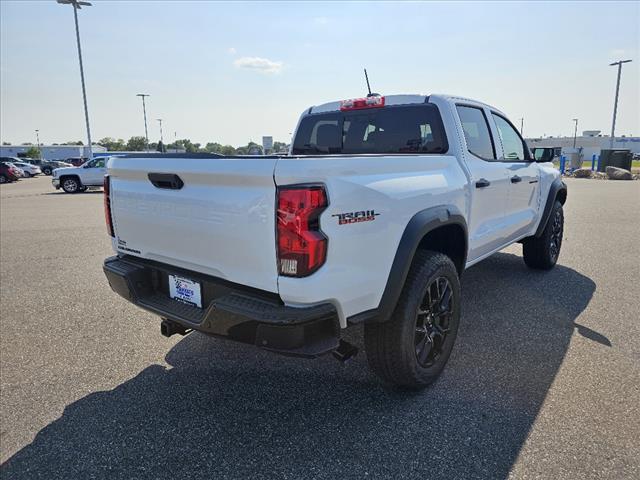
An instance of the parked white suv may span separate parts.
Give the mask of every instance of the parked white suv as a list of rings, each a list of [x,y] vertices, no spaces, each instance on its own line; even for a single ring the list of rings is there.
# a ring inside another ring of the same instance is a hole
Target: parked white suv
[[[550,269],[555,265],[561,248],[566,189],[552,163],[536,163],[516,128],[498,109],[470,99],[441,95],[374,96],[308,107],[300,118],[289,156],[227,157],[177,155],[110,158],[105,193],[105,213],[116,256],[105,259],[104,270],[113,290],[128,300],[162,317],[161,332],[166,336],[198,330],[210,335],[226,337],[283,354],[314,357],[331,352],[343,360],[357,351],[340,337],[342,329],[364,322],[365,346],[370,368],[387,382],[416,389],[432,382],[442,370],[452,350],[460,317],[460,276],[466,268],[515,242],[522,242],[525,263],[531,268]]]
[[[40,167],[33,165],[29,163],[21,162],[14,162],[15,166],[22,170],[25,178],[29,178],[38,175],[42,173]]]
[[[78,167],[68,167],[55,169],[52,173],[52,185],[57,189],[61,188],[67,193],[75,193],[84,191],[91,186],[102,186],[107,169],[105,165],[107,158],[99,157],[88,161]]]

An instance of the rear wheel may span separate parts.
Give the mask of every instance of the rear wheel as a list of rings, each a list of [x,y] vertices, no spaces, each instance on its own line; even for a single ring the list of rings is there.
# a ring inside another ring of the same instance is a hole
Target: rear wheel
[[[26,171],[24,171],[24,177],[26,178],[30,178],[32,176],[30,172]]]
[[[42,173],[46,175],[51,175],[52,171],[51,167],[43,167],[42,169]]]
[[[72,177],[65,177],[67,178],[63,178],[61,182],[63,190],[67,193],[76,193],[80,190],[81,186],[79,182],[76,178]]]
[[[460,313],[460,284],[456,269],[450,258],[441,253],[430,251],[419,251],[416,255],[398,303],[390,319],[383,323],[373,323],[365,325],[365,346],[370,369],[389,384],[415,389],[424,388],[435,380],[443,369],[449,357],[457,335]]]
[[[0,184],[8,183],[8,179],[4,174],[0,174]]]
[[[562,243],[564,217],[563,216],[563,206],[559,201],[555,201],[554,205],[546,226],[540,237],[529,237],[523,240],[523,258],[526,265],[531,268],[536,269],[548,270],[554,267],[558,259]]]

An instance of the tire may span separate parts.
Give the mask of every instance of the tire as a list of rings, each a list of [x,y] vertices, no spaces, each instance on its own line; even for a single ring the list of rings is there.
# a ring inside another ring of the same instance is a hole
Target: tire
[[[76,193],[80,191],[81,187],[80,183],[77,178],[73,177],[64,177],[61,181],[61,185],[63,190],[67,193],[72,193],[70,194]]]
[[[32,176],[30,172],[26,171],[24,173],[24,177],[26,178],[30,178]]]
[[[540,237],[529,237],[523,240],[523,258],[526,265],[530,268],[534,269],[549,270],[553,268],[557,262],[559,256],[562,243],[563,228],[564,224],[563,207],[561,203],[556,200],[544,230]]]
[[[8,179],[4,174],[0,174],[0,184],[8,183]]]
[[[445,255],[437,252],[424,250],[417,252],[398,302],[390,319],[382,323],[365,324],[365,348],[370,369],[385,382],[397,386],[410,389],[421,389],[435,381],[443,369],[449,357],[457,336],[460,314],[460,284],[457,271],[451,259]],[[438,302],[428,302],[430,298],[441,297]],[[440,315],[430,316],[433,312],[440,312]]]
[[[52,169],[49,167],[45,167],[42,169],[42,173],[46,175],[51,175],[52,173]]]

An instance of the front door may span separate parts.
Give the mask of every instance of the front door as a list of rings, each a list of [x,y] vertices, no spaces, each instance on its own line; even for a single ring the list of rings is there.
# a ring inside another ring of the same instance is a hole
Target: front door
[[[521,136],[506,118],[492,111],[492,118],[495,124],[500,140],[501,160],[507,169],[509,180],[509,191],[505,216],[505,226],[509,241],[515,241],[530,233],[536,222],[539,202],[539,170],[537,165],[533,160]]]
[[[82,167],[86,170],[83,173],[82,177],[83,184],[88,185],[102,185],[104,180],[104,175],[106,174],[105,159],[103,158],[92,159],[85,167]]]

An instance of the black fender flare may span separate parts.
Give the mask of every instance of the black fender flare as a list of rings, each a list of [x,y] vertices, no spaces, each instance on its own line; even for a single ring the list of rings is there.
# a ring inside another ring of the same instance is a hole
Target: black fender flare
[[[390,271],[385,288],[378,307],[352,316],[348,318],[348,324],[354,324],[365,322],[384,322],[389,319],[395,308],[403,288],[419,244],[428,233],[440,227],[448,225],[458,225],[464,230],[464,256],[461,269],[464,269],[468,248],[468,233],[466,221],[459,209],[452,205],[433,207],[417,212],[409,221],[400,240]]]
[[[548,194],[545,206],[538,227],[534,236],[539,237],[541,236],[548,222],[554,204],[559,195],[560,195],[562,205],[566,202],[567,190],[567,186],[560,178],[556,178],[551,185]]]

